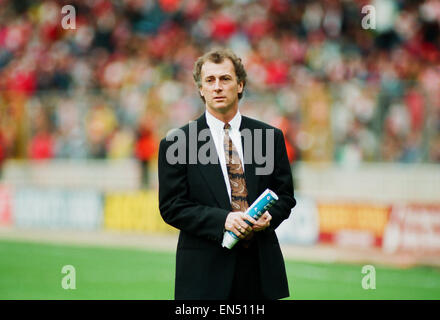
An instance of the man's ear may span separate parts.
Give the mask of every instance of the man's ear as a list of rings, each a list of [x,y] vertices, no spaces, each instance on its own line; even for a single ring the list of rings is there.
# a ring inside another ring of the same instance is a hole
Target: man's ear
[[[238,83],[239,87],[238,89],[238,93],[242,93],[243,92],[244,84],[243,86],[243,81],[242,81]]]

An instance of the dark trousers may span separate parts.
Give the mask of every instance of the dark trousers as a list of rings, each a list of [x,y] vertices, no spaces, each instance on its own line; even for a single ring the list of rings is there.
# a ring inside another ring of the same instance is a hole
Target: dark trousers
[[[231,292],[228,300],[260,300],[265,299],[262,293],[260,276],[259,263],[258,249],[253,240],[251,244],[248,248],[244,248],[240,241],[237,245],[238,254]]]

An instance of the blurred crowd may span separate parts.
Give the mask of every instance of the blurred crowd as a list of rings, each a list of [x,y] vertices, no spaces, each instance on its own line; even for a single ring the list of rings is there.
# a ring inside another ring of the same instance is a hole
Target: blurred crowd
[[[248,81],[240,107],[243,114],[271,123],[284,131],[290,161],[332,161],[349,165],[372,161],[440,163],[440,2],[436,0],[420,1],[381,0],[377,1],[222,0],[212,1],[186,0],[114,0],[22,1],[0,0],[0,163],[8,158],[48,159],[57,158],[138,158],[146,167],[156,155],[159,141],[169,130],[183,125],[200,114],[204,108],[192,78],[192,70],[195,60],[208,49],[218,46],[230,47],[243,59],[248,75]],[[66,14],[61,11],[66,4],[75,7],[75,29],[64,29],[61,23]],[[366,18],[375,29],[364,29],[362,23]],[[373,6],[374,11],[361,11],[367,5]]]

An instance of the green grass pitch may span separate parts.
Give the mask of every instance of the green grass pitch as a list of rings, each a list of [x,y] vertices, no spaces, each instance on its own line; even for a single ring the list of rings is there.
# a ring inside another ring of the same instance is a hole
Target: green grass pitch
[[[149,251],[137,249],[47,244],[4,240],[0,240],[0,299],[131,299],[164,300],[173,299],[175,253]],[[291,294],[290,299],[440,299],[440,270],[436,268],[420,267],[405,269],[398,269],[375,265],[376,277],[376,289],[362,289],[362,265],[348,264],[314,263],[286,260],[286,266]],[[63,277],[71,276],[71,273],[62,273],[62,267],[69,264],[75,268],[76,289],[63,289],[62,284]]]

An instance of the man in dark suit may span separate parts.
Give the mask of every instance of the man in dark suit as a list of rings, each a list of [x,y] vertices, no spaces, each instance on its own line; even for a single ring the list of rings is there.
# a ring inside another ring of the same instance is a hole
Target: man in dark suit
[[[294,198],[292,177],[283,135],[280,130],[262,122],[241,115],[238,109],[238,102],[242,95],[246,82],[246,73],[240,59],[231,50],[213,50],[199,58],[195,64],[193,75],[201,97],[205,103],[206,111],[197,120],[171,132],[161,141],[159,149],[159,208],[164,221],[180,230],[176,258],[175,299],[279,299],[289,296],[289,292],[284,262],[275,230],[289,215],[296,202]],[[275,192],[280,199],[256,221],[243,213],[267,187]],[[231,231],[241,239],[232,249],[223,248],[222,243],[225,230]],[[246,220],[254,225],[249,226]]]

